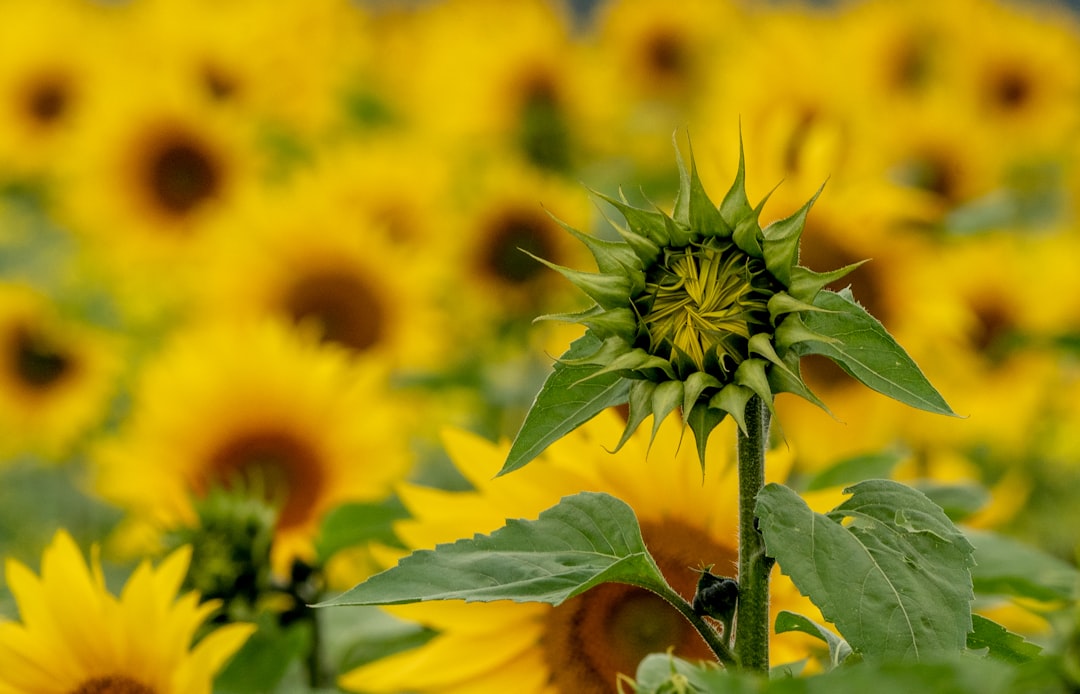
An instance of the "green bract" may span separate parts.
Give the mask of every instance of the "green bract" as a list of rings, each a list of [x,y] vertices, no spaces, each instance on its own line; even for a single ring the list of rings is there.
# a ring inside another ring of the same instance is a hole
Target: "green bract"
[[[745,434],[744,412],[751,397],[758,396],[772,410],[775,393],[791,392],[825,408],[802,380],[798,361],[807,353],[824,354],[868,386],[916,407],[953,414],[906,354],[848,294],[822,290],[862,264],[858,263],[820,274],[798,264],[800,240],[805,221],[817,194],[793,215],[762,227],[758,220],[763,203],[754,208],[747,200],[742,149],[735,181],[717,207],[705,192],[691,154],[689,172],[677,151],[681,183],[672,213],[635,207],[625,200],[599,195],[623,214],[625,226],[615,225],[622,242],[599,239],[563,225],[592,251],[599,272],[588,273],[539,260],[562,274],[595,302],[583,312],[543,317],[584,324],[587,333],[561,359],[530,410],[502,472],[522,466],[554,440],[611,405],[629,403],[629,418],[618,449],[651,413],[654,434],[663,419],[678,407],[695,435],[702,462],[708,433],[730,413]],[[574,387],[591,382],[602,384],[574,394]],[[836,314],[833,320],[811,320],[813,315]],[[577,377],[569,384],[568,369]]]

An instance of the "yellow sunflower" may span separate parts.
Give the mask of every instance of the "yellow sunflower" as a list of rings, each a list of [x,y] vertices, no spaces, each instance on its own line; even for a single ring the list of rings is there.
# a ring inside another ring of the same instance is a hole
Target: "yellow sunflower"
[[[445,234],[440,249],[434,249],[453,272],[454,307],[469,330],[491,330],[482,327],[529,321],[536,315],[570,308],[565,299],[571,295],[565,282],[529,254],[567,266],[587,262],[587,252],[551,215],[577,228],[590,228],[591,207],[587,192],[577,185],[541,172],[513,158],[501,158],[496,151],[489,157],[461,161],[459,206],[454,210],[453,232]]]
[[[409,548],[422,548],[499,528],[508,517],[534,517],[564,496],[584,490],[608,492],[631,504],[639,520],[646,542],[669,583],[688,599],[693,597],[699,569],[710,564],[717,575],[734,574],[737,560],[737,473],[724,447],[711,447],[704,480],[693,445],[679,445],[682,429],[670,418],[663,423],[649,453],[649,434],[639,430],[616,455],[606,451],[617,442],[625,423],[610,409],[551,446],[534,464],[505,477],[491,478],[504,461],[510,442],[495,444],[459,430],[446,433],[445,442],[452,461],[473,486],[472,492],[451,492],[412,485],[401,487],[400,495],[413,517],[395,528]],[[556,607],[543,604],[500,602],[482,604],[449,602],[385,608],[400,618],[419,622],[440,632],[427,645],[364,665],[341,677],[338,683],[348,690],[369,692],[465,692],[572,693],[615,692],[618,673],[633,674],[642,656],[672,647],[684,657],[710,659],[708,648],[683,618],[653,593],[621,584],[604,584]],[[787,608],[821,621],[820,615],[778,571],[772,579],[772,612]],[[809,656],[808,636],[788,634],[773,636],[771,648],[776,663],[789,662]],[[771,480],[786,478],[791,457],[783,448],[770,452],[766,469]],[[734,436],[734,429],[724,423],[718,436]]]
[[[366,61],[370,40],[364,35],[365,15],[360,5],[343,0],[320,0],[298,3],[263,3],[256,0],[241,0],[224,4],[203,0],[152,0],[124,6],[123,27],[143,58],[156,66],[163,78],[172,80],[191,94],[256,121],[309,135],[327,127],[336,117],[343,84],[351,68]],[[306,38],[302,43],[291,39],[299,34]]]
[[[101,76],[99,55],[103,33],[99,8],[92,4],[65,0],[44,0],[30,3],[12,2],[0,3],[0,126],[0,176],[20,176],[46,173],[62,153],[65,142],[80,120],[87,102],[95,98]]]
[[[257,180],[261,156],[255,151],[249,129],[233,118],[198,101],[171,82],[154,82],[151,69],[114,65],[113,87],[101,108],[87,115],[87,123],[72,140],[59,175],[62,185],[57,192],[57,216],[60,222],[85,241],[86,257],[100,264],[104,273],[133,301],[141,299],[140,292],[163,297],[182,293],[198,270],[191,258],[206,240],[208,225],[229,212],[243,191]]]
[[[254,630],[254,625],[234,624],[219,628],[192,644],[197,629],[217,606],[213,601],[200,604],[195,592],[176,597],[191,559],[190,546],[174,552],[155,569],[145,561],[133,572],[118,598],[108,592],[95,547],[89,567],[71,536],[61,529],[43,552],[40,578],[20,562],[9,560],[5,567],[6,581],[20,609],[21,621],[0,623],[0,692],[24,694],[94,694],[114,691],[132,694],[210,694],[213,676],[243,644]]]
[[[122,363],[116,340],[102,331],[68,317],[43,294],[26,285],[0,283],[0,429],[5,432],[0,448],[1,455],[30,452],[53,458],[68,452],[75,441],[103,418],[116,386]]]
[[[294,559],[313,559],[313,539],[324,513],[343,502],[382,499],[409,468],[410,457],[405,440],[406,418],[389,393],[385,370],[379,362],[353,359],[342,349],[314,342],[272,321],[196,326],[178,336],[153,362],[146,365],[133,395],[133,409],[119,434],[98,448],[96,486],[102,496],[130,511],[128,541],[152,543],[158,531],[195,522],[193,500],[218,485],[260,493],[279,508],[272,554],[274,569],[284,572]]]
[[[323,339],[406,370],[433,370],[445,363],[453,349],[446,324],[450,314],[441,308],[443,266],[434,254],[393,243],[371,218],[362,216],[342,198],[318,184],[324,176],[314,173],[307,182],[255,196],[238,206],[202,264],[203,314],[231,320],[271,315],[315,332]]]

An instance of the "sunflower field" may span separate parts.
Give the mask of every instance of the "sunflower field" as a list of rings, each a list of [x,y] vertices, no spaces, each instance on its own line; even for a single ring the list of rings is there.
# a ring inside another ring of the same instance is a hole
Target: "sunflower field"
[[[0,694],[582,693],[741,692],[1070,692],[1080,687],[1080,14],[1061,3],[1011,0],[664,1],[660,0],[0,0],[0,556]],[[552,538],[575,504],[634,519],[658,584],[622,575],[541,600],[491,589],[427,601],[441,576],[396,574],[449,545],[478,576],[514,532]],[[895,563],[937,574],[912,592],[963,607],[956,617],[894,590],[909,630],[898,627],[865,585],[842,590],[845,570],[809,588],[797,562],[828,568],[830,549],[790,538],[825,517],[853,537],[874,523],[961,552],[949,572],[910,554]],[[744,537],[764,536],[766,678],[731,646],[735,593],[748,600]],[[757,516],[742,517],[741,450],[758,397],[766,402]],[[897,359],[877,366],[844,355],[836,315],[855,315]],[[852,494],[897,494],[882,517],[855,513]],[[705,241],[688,231],[705,220],[734,229]],[[564,414],[609,375],[586,416]],[[612,299],[626,285],[648,293],[648,302]],[[389,586],[380,600],[351,599],[365,586]],[[929,645],[954,625],[959,643]],[[909,364],[922,381],[889,376]]]

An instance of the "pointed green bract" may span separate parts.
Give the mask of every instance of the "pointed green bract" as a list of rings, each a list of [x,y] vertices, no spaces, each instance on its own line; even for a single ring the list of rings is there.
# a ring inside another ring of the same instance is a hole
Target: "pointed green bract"
[[[582,312],[549,317],[583,324],[594,348],[563,356],[563,367],[576,367],[577,381],[561,377],[545,383],[535,406],[552,412],[550,402],[560,403],[557,431],[560,436],[599,412],[603,403],[629,397],[631,405],[627,426],[615,448],[620,448],[651,413],[654,435],[663,419],[681,408],[683,422],[692,429],[703,466],[708,433],[729,413],[745,428],[742,418],[747,398],[756,394],[772,412],[775,393],[789,392],[826,408],[802,381],[798,359],[807,354],[829,355],[871,387],[916,407],[951,415],[951,411],[907,358],[901,374],[889,372],[882,361],[863,359],[871,353],[883,359],[903,354],[884,330],[874,326],[846,302],[837,303],[824,288],[858,267],[858,262],[830,272],[816,272],[798,265],[800,241],[805,220],[821,190],[795,213],[762,229],[759,219],[765,200],[751,206],[745,191],[745,157],[740,143],[739,165],[733,183],[717,207],[703,188],[692,151],[688,167],[676,148],[680,184],[672,213],[635,207],[625,199],[596,194],[620,212],[626,225],[613,224],[622,242],[597,239],[562,225],[592,251],[599,272],[575,271],[546,261],[596,303]],[[523,465],[557,437],[538,434],[538,419],[530,412],[512,452],[504,471]],[[572,409],[570,394],[547,392],[556,388],[596,387],[598,382],[612,386],[601,398],[585,397],[590,406]]]
[[[506,461],[498,474],[502,475],[519,468],[531,461],[552,443],[587,421],[605,408],[626,403],[630,383],[614,374],[589,379],[601,367],[589,364],[572,365],[558,362],[534,401],[512,445]],[[595,352],[600,345],[596,337],[589,332],[571,345],[563,358],[571,358]]]

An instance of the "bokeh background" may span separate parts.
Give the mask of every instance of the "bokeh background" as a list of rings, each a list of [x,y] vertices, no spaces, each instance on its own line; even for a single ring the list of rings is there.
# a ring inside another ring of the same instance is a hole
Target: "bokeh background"
[[[466,488],[440,449],[440,430],[460,426],[492,439],[512,436],[552,362],[581,328],[532,318],[584,307],[582,296],[520,250],[589,270],[592,259],[557,223],[609,237],[611,209],[589,194],[594,191],[667,207],[678,183],[673,142],[694,156],[707,191],[726,191],[744,145],[750,200],[767,197],[762,222],[788,215],[826,184],[807,221],[802,264],[821,271],[870,257],[843,282],[909,351],[963,420],[917,413],[859,386],[823,361],[805,361],[806,379],[836,416],[781,396],[777,431],[795,456],[793,483],[810,485],[838,463],[918,483],[972,526],[997,528],[1075,564],[1080,482],[1080,29],[1068,6],[1049,2],[867,0],[832,3],[622,0],[567,4],[544,0],[457,0],[402,2],[210,0],[0,0],[0,553],[31,564],[59,526],[85,545],[100,542],[106,566],[121,576],[138,558],[160,554],[164,529],[192,522],[197,504],[216,483],[282,501],[274,566],[314,556],[322,521],[343,503],[393,509],[393,484],[407,478],[453,490]],[[363,577],[367,560],[361,547],[341,575]],[[0,593],[0,615],[16,617],[7,591]],[[348,638],[376,641],[359,626]]]

